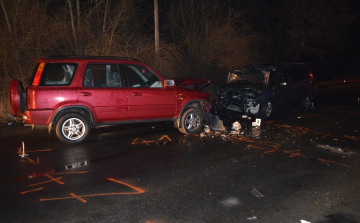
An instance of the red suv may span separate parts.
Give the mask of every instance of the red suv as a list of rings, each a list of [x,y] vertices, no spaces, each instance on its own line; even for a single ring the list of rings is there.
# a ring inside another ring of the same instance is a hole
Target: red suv
[[[102,125],[111,125],[125,123],[165,121],[174,121],[174,126],[185,134],[191,134],[199,132],[202,126],[203,115],[210,109],[209,93],[200,90],[209,84],[209,80],[197,79],[186,79],[176,82],[163,77],[148,65],[135,59],[114,57],[81,57],[71,56],[69,57],[50,57],[46,59],[39,59],[35,70],[25,91],[20,81],[14,79],[10,84],[10,99],[13,115],[22,117],[24,122],[33,126],[40,125],[47,126],[49,131],[55,126],[57,137],[63,142],[70,144],[82,143],[89,135],[90,128]]]

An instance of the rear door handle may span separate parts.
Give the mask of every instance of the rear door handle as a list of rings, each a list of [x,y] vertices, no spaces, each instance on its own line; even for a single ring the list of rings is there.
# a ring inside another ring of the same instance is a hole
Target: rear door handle
[[[132,96],[141,96],[143,94],[140,92],[132,92]]]
[[[92,95],[91,92],[81,92],[81,96],[91,96]]]

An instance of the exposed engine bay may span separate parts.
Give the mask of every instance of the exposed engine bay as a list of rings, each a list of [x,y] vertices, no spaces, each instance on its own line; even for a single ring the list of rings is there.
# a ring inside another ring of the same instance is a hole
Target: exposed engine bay
[[[230,70],[227,79],[227,83],[223,86],[218,95],[217,110],[225,109],[237,112],[248,115],[254,115],[258,114],[260,109],[260,105],[262,102],[263,96],[269,93],[267,86],[269,82],[272,77],[272,72],[276,68],[268,67],[265,68],[261,67],[248,67],[241,70]]]
[[[228,86],[229,87],[224,87],[221,91],[220,95],[220,99],[218,102],[218,109],[226,109],[250,115],[251,114],[257,114],[259,111],[260,106],[259,95],[259,91],[255,92],[254,91],[253,89],[247,88],[232,87]]]

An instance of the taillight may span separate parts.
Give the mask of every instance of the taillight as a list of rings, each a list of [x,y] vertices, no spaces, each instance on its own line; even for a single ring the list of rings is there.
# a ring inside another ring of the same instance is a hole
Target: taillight
[[[45,65],[45,63],[40,63],[35,76],[32,84],[34,86],[38,86],[40,81],[41,75]]]

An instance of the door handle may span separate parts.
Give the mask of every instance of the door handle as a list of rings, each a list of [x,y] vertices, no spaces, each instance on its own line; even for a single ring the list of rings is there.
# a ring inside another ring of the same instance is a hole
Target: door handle
[[[79,95],[84,96],[91,96],[92,95],[91,92],[81,92],[81,94]]]
[[[140,92],[132,92],[132,96],[141,96],[143,94]]]

